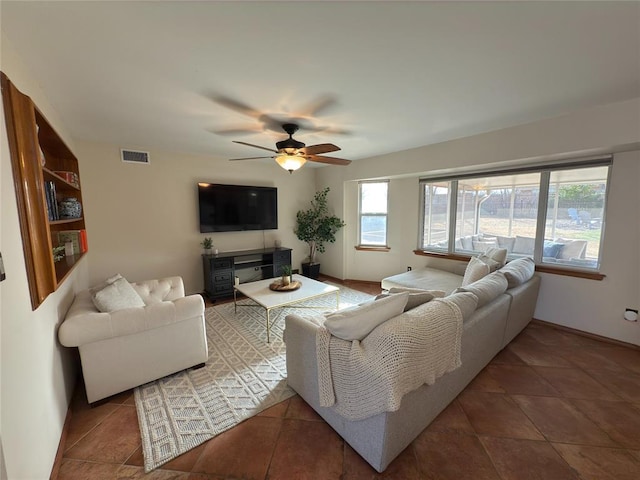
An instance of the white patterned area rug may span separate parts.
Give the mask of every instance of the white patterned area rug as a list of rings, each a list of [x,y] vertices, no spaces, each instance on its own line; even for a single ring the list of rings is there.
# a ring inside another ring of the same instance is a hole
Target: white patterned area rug
[[[266,409],[294,395],[286,383],[285,345],[283,341],[284,317],[290,313],[309,314],[310,310],[293,306],[272,310],[271,343],[266,342],[266,316],[263,308],[239,307],[235,314],[233,302],[206,308],[205,315],[209,354],[205,367],[195,370],[186,370],[136,388],[134,394],[141,433],[146,472],[152,470]],[[340,286],[340,308],[345,308],[372,298],[367,294]],[[327,313],[335,309],[335,296],[331,294],[299,304],[326,307]],[[252,305],[252,301],[244,298],[238,305]]]

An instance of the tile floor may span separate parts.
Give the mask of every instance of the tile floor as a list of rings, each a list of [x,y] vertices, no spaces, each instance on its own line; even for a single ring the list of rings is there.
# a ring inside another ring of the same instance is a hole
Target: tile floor
[[[640,351],[603,342],[532,323],[479,374],[476,378],[388,468],[383,474],[377,474],[298,396],[282,402],[148,474],[144,475],[141,444],[132,392],[125,392],[92,409],[88,408],[81,386],[72,403],[73,414],[58,479],[181,479],[185,480],[226,479],[313,479],[450,479],[555,480],[572,479],[595,480],[636,480],[640,478]],[[375,294],[380,290],[376,285],[352,283],[349,287]]]

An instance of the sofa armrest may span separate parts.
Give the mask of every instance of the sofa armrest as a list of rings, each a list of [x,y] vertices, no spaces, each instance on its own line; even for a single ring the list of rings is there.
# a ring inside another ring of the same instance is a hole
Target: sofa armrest
[[[316,342],[316,333],[320,325],[314,317],[302,317],[298,315],[293,314],[285,316],[285,331],[284,338],[286,346],[287,384],[305,399],[319,399]]]

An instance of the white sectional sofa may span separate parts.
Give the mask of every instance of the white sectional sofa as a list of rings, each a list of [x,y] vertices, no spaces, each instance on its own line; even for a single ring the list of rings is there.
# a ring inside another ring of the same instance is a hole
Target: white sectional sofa
[[[510,236],[503,236],[486,233],[480,233],[456,238],[455,243],[456,252],[482,252],[491,247],[505,248],[509,256],[513,257],[522,256],[533,256],[534,250],[535,238],[520,235]],[[558,237],[551,240],[545,240],[543,247],[543,262],[550,263],[589,267],[595,266],[596,260],[586,258],[588,241]],[[430,246],[446,249],[449,244],[445,241],[441,241]]]
[[[310,318],[294,315],[286,316],[285,338],[287,349],[288,384],[316,411],[377,471],[382,472],[465,387],[532,319],[538,295],[540,280],[537,276],[524,277],[519,273],[513,274],[508,264],[502,269],[464,287],[464,291],[472,292],[479,300],[477,308],[464,318],[461,345],[461,366],[437,379],[433,385],[423,385],[402,397],[400,408],[395,411],[387,411],[359,420],[350,420],[338,413],[335,407],[322,407],[320,402],[317,336],[321,326]],[[385,278],[382,282],[383,288],[406,287],[443,290],[449,294],[461,287],[466,266],[461,262],[440,261],[437,265]],[[529,259],[518,259],[513,262],[530,262],[527,268],[533,276],[533,262]]]

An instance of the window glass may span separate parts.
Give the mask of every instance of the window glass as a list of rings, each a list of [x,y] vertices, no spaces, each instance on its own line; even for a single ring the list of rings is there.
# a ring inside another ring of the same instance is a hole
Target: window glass
[[[366,182],[360,183],[360,223],[359,227],[360,237],[360,245],[383,246],[387,246],[387,219],[388,197],[388,182]]]
[[[449,182],[441,182],[437,183],[422,183],[423,205],[423,209],[422,248],[436,249],[442,249],[446,250],[448,248],[449,228],[449,215],[451,191],[451,187]]]
[[[528,256],[540,263],[563,267],[598,270],[600,266],[601,247],[604,235],[604,219],[606,208],[606,194],[611,161],[603,158],[565,166],[557,165],[520,170],[512,173],[502,171],[494,175],[450,177],[442,180],[421,180],[422,208],[420,248],[428,251],[466,254],[483,252],[490,247],[506,248],[509,258]],[[450,224],[452,209],[454,224]]]
[[[508,248],[509,253],[533,257],[538,213],[540,173],[528,173],[525,174],[484,177],[460,180],[458,182],[456,217],[456,235],[454,250],[461,251],[483,252],[490,247]]]
[[[543,263],[554,264],[563,264],[591,268],[599,268],[599,262],[608,172],[609,168],[605,166],[570,170],[551,171],[545,227],[545,237],[542,258]]]

